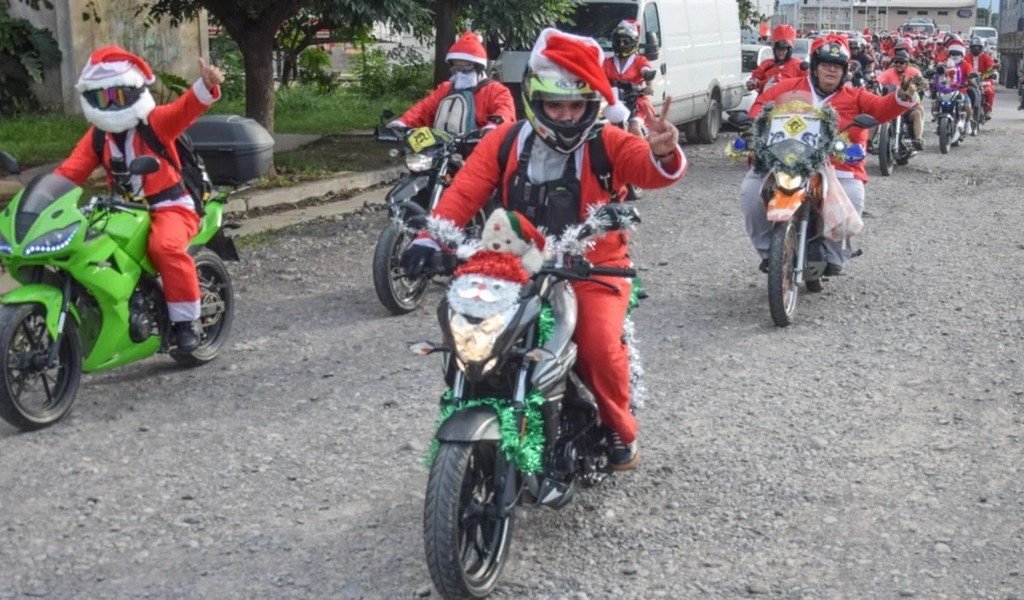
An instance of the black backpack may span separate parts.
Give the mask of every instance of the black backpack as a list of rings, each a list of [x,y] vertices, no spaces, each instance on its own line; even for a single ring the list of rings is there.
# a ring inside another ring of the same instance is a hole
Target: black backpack
[[[140,122],[136,129],[145,144],[171,165],[179,174],[185,187],[193,199],[196,212],[201,216],[205,214],[204,203],[211,196],[213,189],[213,184],[207,172],[204,161],[195,150],[191,138],[186,132],[182,132],[175,141],[175,147],[179,158],[182,162],[180,166],[174,161],[164,144],[160,141],[148,124]],[[97,156],[102,160],[103,145],[105,141],[105,132],[94,128],[93,133],[93,149]]]
[[[590,165],[591,169],[597,177],[602,187],[611,197],[613,202],[617,201],[616,194],[612,187],[612,172],[601,134],[601,126],[597,126],[591,133],[587,142],[590,153]],[[526,121],[516,122],[509,131],[499,147],[498,165],[499,169],[499,187],[491,202],[498,201],[495,206],[500,205],[502,193],[500,185],[504,180],[504,172],[511,150],[512,143],[518,136]]]

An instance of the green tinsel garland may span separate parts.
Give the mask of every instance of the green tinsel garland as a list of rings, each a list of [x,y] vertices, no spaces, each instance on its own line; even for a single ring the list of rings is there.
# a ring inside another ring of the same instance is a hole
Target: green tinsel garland
[[[465,409],[480,406],[487,406],[496,412],[502,439],[500,447],[505,452],[506,457],[515,461],[519,471],[527,474],[538,473],[543,465],[543,453],[545,442],[543,418],[540,409],[546,398],[532,388],[525,397],[524,417],[526,424],[525,435],[520,439],[515,412],[508,399],[498,398],[479,398],[455,402],[450,388],[442,394],[435,433],[452,414]],[[550,340],[554,326],[554,318],[550,306],[545,304],[542,308],[537,323],[537,338],[539,347]],[[428,467],[432,464],[439,446],[435,436],[425,461]]]
[[[632,281],[630,298],[627,310],[627,317],[640,303],[640,298],[644,291],[644,286],[638,275]]]

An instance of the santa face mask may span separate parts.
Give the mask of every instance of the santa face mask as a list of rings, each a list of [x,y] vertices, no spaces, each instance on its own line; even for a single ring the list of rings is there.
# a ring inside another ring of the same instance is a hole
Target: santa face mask
[[[81,92],[80,101],[84,113],[88,121],[98,129],[111,133],[119,133],[133,128],[146,119],[155,106],[155,101],[147,87],[132,87],[118,86],[98,89],[85,90]]]
[[[478,77],[476,71],[471,71],[469,72],[455,72],[451,78],[452,86],[454,90],[461,90],[470,89],[476,86],[478,82]]]

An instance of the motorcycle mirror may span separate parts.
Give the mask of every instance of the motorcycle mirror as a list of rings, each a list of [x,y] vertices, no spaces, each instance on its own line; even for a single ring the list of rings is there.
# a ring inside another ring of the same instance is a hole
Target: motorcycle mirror
[[[159,161],[156,157],[145,155],[147,156],[141,156],[133,160],[129,166],[129,173],[136,175],[141,175],[153,173],[159,170]]]
[[[657,72],[652,69],[652,70],[645,71],[643,74],[643,78],[644,80],[649,82],[653,80],[656,76]]]
[[[504,118],[498,115],[492,115],[487,118],[488,121],[497,125],[500,125],[504,123]]]
[[[800,63],[800,69],[804,71],[808,71],[810,68],[810,64],[809,62],[805,60]]]
[[[19,175],[21,172],[20,167],[13,156],[6,152],[0,151],[0,166],[2,166],[3,170],[12,175]]]
[[[859,114],[852,120],[851,126],[854,126],[866,129],[877,126],[878,124],[878,120],[869,114]]]

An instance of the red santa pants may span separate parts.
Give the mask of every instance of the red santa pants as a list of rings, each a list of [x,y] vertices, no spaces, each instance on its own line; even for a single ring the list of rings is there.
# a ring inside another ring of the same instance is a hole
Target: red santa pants
[[[199,318],[199,285],[194,261],[187,251],[190,241],[198,232],[200,221],[198,215],[192,210],[183,206],[159,207],[151,213],[151,223],[148,244],[148,256],[162,278],[164,294],[167,302],[171,322],[193,321]]]
[[[596,397],[602,422],[620,435],[622,441],[628,444],[635,440],[637,433],[637,423],[629,408],[631,400],[628,349],[622,340],[624,321],[630,298],[631,286],[630,281],[619,278],[602,277],[598,279],[615,285],[619,290],[617,294],[607,288],[593,282],[572,282],[578,301],[578,318],[574,338],[578,348],[578,371]]]
[[[994,104],[995,92],[995,87],[994,83],[986,82],[988,85],[982,85],[983,97],[983,108],[985,112],[991,112]]]

